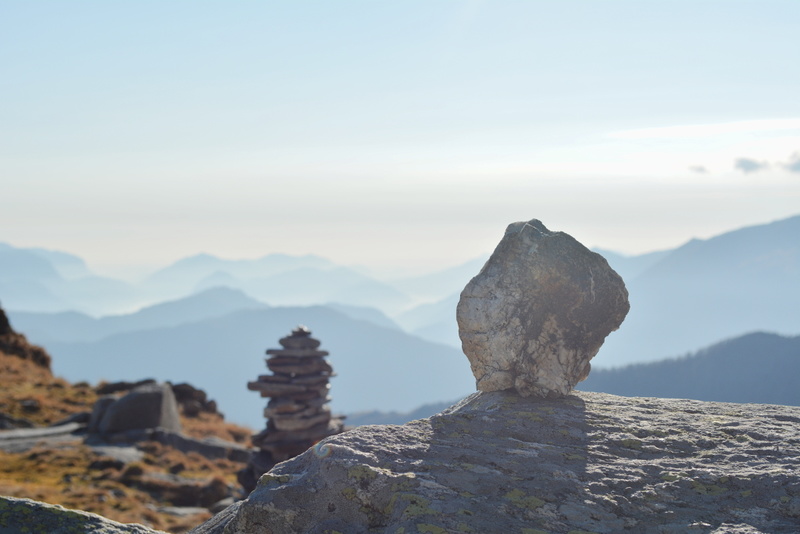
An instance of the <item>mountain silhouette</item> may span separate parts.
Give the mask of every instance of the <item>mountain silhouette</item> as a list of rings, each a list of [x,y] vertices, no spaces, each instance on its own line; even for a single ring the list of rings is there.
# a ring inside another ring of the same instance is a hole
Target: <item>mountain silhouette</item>
[[[200,254],[181,259],[166,267],[155,272],[144,280],[143,286],[151,290],[165,295],[171,293],[170,298],[181,297],[190,293],[200,284],[207,284],[206,279],[227,275],[234,280],[242,280],[267,277],[302,268],[330,268],[334,266],[330,261],[314,255],[296,256],[281,254],[270,254],[256,259],[234,260],[224,259],[208,254]]]
[[[144,308],[134,313],[96,318],[77,312],[43,313],[27,312],[9,312],[15,326],[42,345],[56,342],[92,342],[120,333],[159,328],[166,328],[210,318],[222,316],[238,310],[266,308],[267,305],[249,297],[240,291],[222,287],[217,287],[174,301],[169,301]]]
[[[720,340],[755,331],[768,331],[791,335],[800,332],[800,231],[800,215],[782,221],[740,229],[706,240],[693,240],[672,251],[632,280],[626,280],[632,310],[619,330],[609,336],[593,364],[606,367],[644,361],[652,361],[692,351]]]
[[[800,405],[800,390],[797,380],[800,375],[800,336],[790,337],[758,332],[721,342],[685,357],[668,359],[656,362],[635,364],[616,369],[592,370],[587,380],[578,385],[579,390],[602,392],[626,396],[681,398],[709,401]]]
[[[66,253],[41,249],[23,249],[0,243],[0,291],[5,307],[9,310],[44,311],[53,312],[74,309],[86,311],[93,310],[112,310],[118,308],[130,307],[136,300],[135,290],[127,283],[89,273],[81,259]]]

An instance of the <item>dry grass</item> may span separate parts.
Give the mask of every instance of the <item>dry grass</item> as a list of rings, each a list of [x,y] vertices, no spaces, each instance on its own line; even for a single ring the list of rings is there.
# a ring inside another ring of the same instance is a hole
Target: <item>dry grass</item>
[[[158,512],[158,507],[176,505],[169,497],[176,499],[183,493],[173,484],[165,483],[161,486],[155,483],[146,483],[148,474],[164,472],[157,467],[149,464],[157,464],[149,453],[142,464],[130,464],[122,469],[113,459],[100,457],[89,448],[81,444],[60,448],[36,448],[24,453],[12,454],[0,451],[0,494],[33,499],[70,508],[93,512],[123,523],[141,523],[156,529],[175,533],[184,532],[210,517],[210,512],[182,518]],[[212,485],[218,487],[221,479],[217,477],[208,478],[210,472],[205,472],[197,484],[199,493],[206,486]],[[194,467],[192,458],[182,458],[182,463]],[[172,461],[178,461],[177,452],[173,450]],[[214,472],[220,470],[213,465]]]
[[[31,499],[96,513],[123,523],[141,523],[157,529],[175,533],[185,532],[210,517],[210,512],[184,518],[157,512],[159,507],[210,504],[230,487],[238,487],[235,474],[244,465],[224,459],[210,460],[194,452],[186,454],[156,442],[139,443],[138,447],[145,453],[143,461],[126,465],[109,458],[103,458],[78,440],[50,447],[38,447],[23,453],[7,453],[0,451],[0,494]],[[90,411],[98,395],[89,384],[72,384],[51,374],[48,369],[27,360],[0,352],[0,411],[16,418],[24,418],[41,425],[47,425],[79,412]],[[198,438],[214,436],[241,443],[247,443],[252,430],[225,422],[220,415],[203,412],[194,417],[180,417],[186,435]],[[180,482],[168,478],[169,474],[182,476]]]
[[[215,436],[230,441],[246,445],[250,445],[250,437],[254,433],[252,429],[231,423],[225,421],[221,415],[202,412],[197,415],[192,417],[187,417],[181,413],[181,423],[185,434],[191,437],[199,439],[211,436]]]
[[[88,384],[72,385],[65,380],[53,376],[49,370],[31,361],[0,352],[0,406],[0,411],[17,418],[24,418],[40,425],[49,425],[73,414],[84,411],[90,411],[98,396]]]

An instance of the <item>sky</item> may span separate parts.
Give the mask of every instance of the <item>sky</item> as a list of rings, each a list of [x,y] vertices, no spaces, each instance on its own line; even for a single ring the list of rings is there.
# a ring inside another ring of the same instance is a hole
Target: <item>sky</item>
[[[456,265],[492,251],[510,222],[539,218],[552,230],[564,230],[586,245],[634,254],[675,247],[689,240],[800,214],[800,71],[798,67],[800,3],[795,0],[598,1],[472,0],[115,1],[0,1],[0,241],[16,246],[53,248],[81,255],[96,272],[129,276],[203,251],[227,258],[256,258],[270,253],[317,254],[346,265],[361,265],[386,274],[418,273]]]

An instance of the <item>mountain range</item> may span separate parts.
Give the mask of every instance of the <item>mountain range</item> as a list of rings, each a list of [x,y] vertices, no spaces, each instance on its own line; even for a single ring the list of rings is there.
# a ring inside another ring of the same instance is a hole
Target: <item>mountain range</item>
[[[321,257],[272,254],[253,260],[227,260],[204,254],[182,259],[136,283],[95,276],[79,257],[62,252],[0,244],[0,301],[17,329],[54,353],[56,371],[73,380],[156,378],[194,381],[218,399],[220,406],[237,420],[252,425],[261,418],[258,399],[242,385],[264,371],[263,362],[256,358],[299,323],[308,324],[329,351],[340,377],[333,381],[334,410],[351,413],[375,410],[406,412],[425,404],[453,400],[473,390],[473,382],[460,348],[454,312],[460,290],[480,269],[486,257],[424,276],[379,281],[360,269],[337,265]],[[704,240],[693,240],[678,248],[631,256],[598,249],[627,282],[632,309],[619,331],[611,334],[593,362],[593,377],[603,376],[603,370],[686,354],[747,332],[764,331],[791,336],[800,334],[800,216],[741,229]]]
[[[44,344],[52,356],[54,373],[72,381],[112,381],[150,378],[190,383],[207,391],[231,420],[257,428],[264,425],[263,410],[266,401],[245,387],[247,383],[268,372],[264,362],[266,349],[279,347],[278,340],[299,324],[308,325],[330,355],[329,360],[337,375],[332,381],[332,409],[345,414],[370,410],[409,411],[421,405],[463,397],[474,390],[474,382],[466,358],[456,349],[417,338],[395,327],[379,326],[368,321],[353,318],[340,311],[321,306],[301,307],[268,307],[250,300],[235,290],[217,288],[182,300],[150,308],[137,313],[99,319],[67,313],[67,318],[80,319],[72,323],[62,322],[65,314],[8,313],[14,328],[25,333],[32,342]],[[159,325],[159,316],[169,318]]]
[[[624,279],[629,293],[631,309],[620,329],[609,336],[592,364],[596,368],[612,368],[635,362],[654,361],[686,353],[744,333],[763,330],[789,335],[800,334],[800,215],[779,221],[740,229],[704,240],[695,239],[678,248],[633,256],[628,256],[605,250],[597,250]],[[454,293],[436,302],[423,304],[394,317],[400,326],[422,338],[459,347],[460,343],[454,317],[459,295]]]
[[[765,331],[788,335],[800,334],[800,215],[791,218],[763,225],[749,227],[723,234],[706,240],[694,240],[660,257],[637,275],[626,281],[632,309],[620,329],[609,336],[593,364],[599,367],[611,367],[681,355],[729,338],[755,331]]]

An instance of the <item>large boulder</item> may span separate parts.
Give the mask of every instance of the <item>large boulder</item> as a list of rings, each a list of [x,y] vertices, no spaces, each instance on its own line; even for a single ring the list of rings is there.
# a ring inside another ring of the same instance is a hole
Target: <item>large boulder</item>
[[[107,436],[129,431],[156,428],[161,428],[180,433],[181,427],[178,408],[175,396],[169,384],[145,383],[135,388],[119,399],[109,396],[103,397],[97,401],[93,410],[89,425],[89,430]]]
[[[229,508],[194,530],[194,534],[383,533],[443,533],[470,532],[565,533],[573,532],[663,534],[694,533],[798,533],[800,519],[800,407],[737,404],[649,398],[625,398],[605,394],[577,392],[559,400],[524,398],[512,392],[478,392],[441,414],[401,426],[366,426],[329,438],[302,455],[278,465],[262,477],[256,490],[243,502]]]
[[[64,534],[73,533],[98,534],[165,534],[160,531],[156,531],[139,524],[124,524],[113,521],[98,515],[86,512],[66,509],[60,506],[24,499],[0,496],[0,533],[5,534],[30,533]]]
[[[629,310],[628,295],[623,281],[601,255],[592,252],[566,233],[549,231],[538,219],[509,225],[501,241],[481,271],[463,289],[457,309],[457,318],[463,350],[470,362],[479,390],[486,392],[513,389],[523,396],[556,397],[568,394],[578,382],[586,378],[590,370],[590,361],[597,353],[607,335],[618,328]]]

